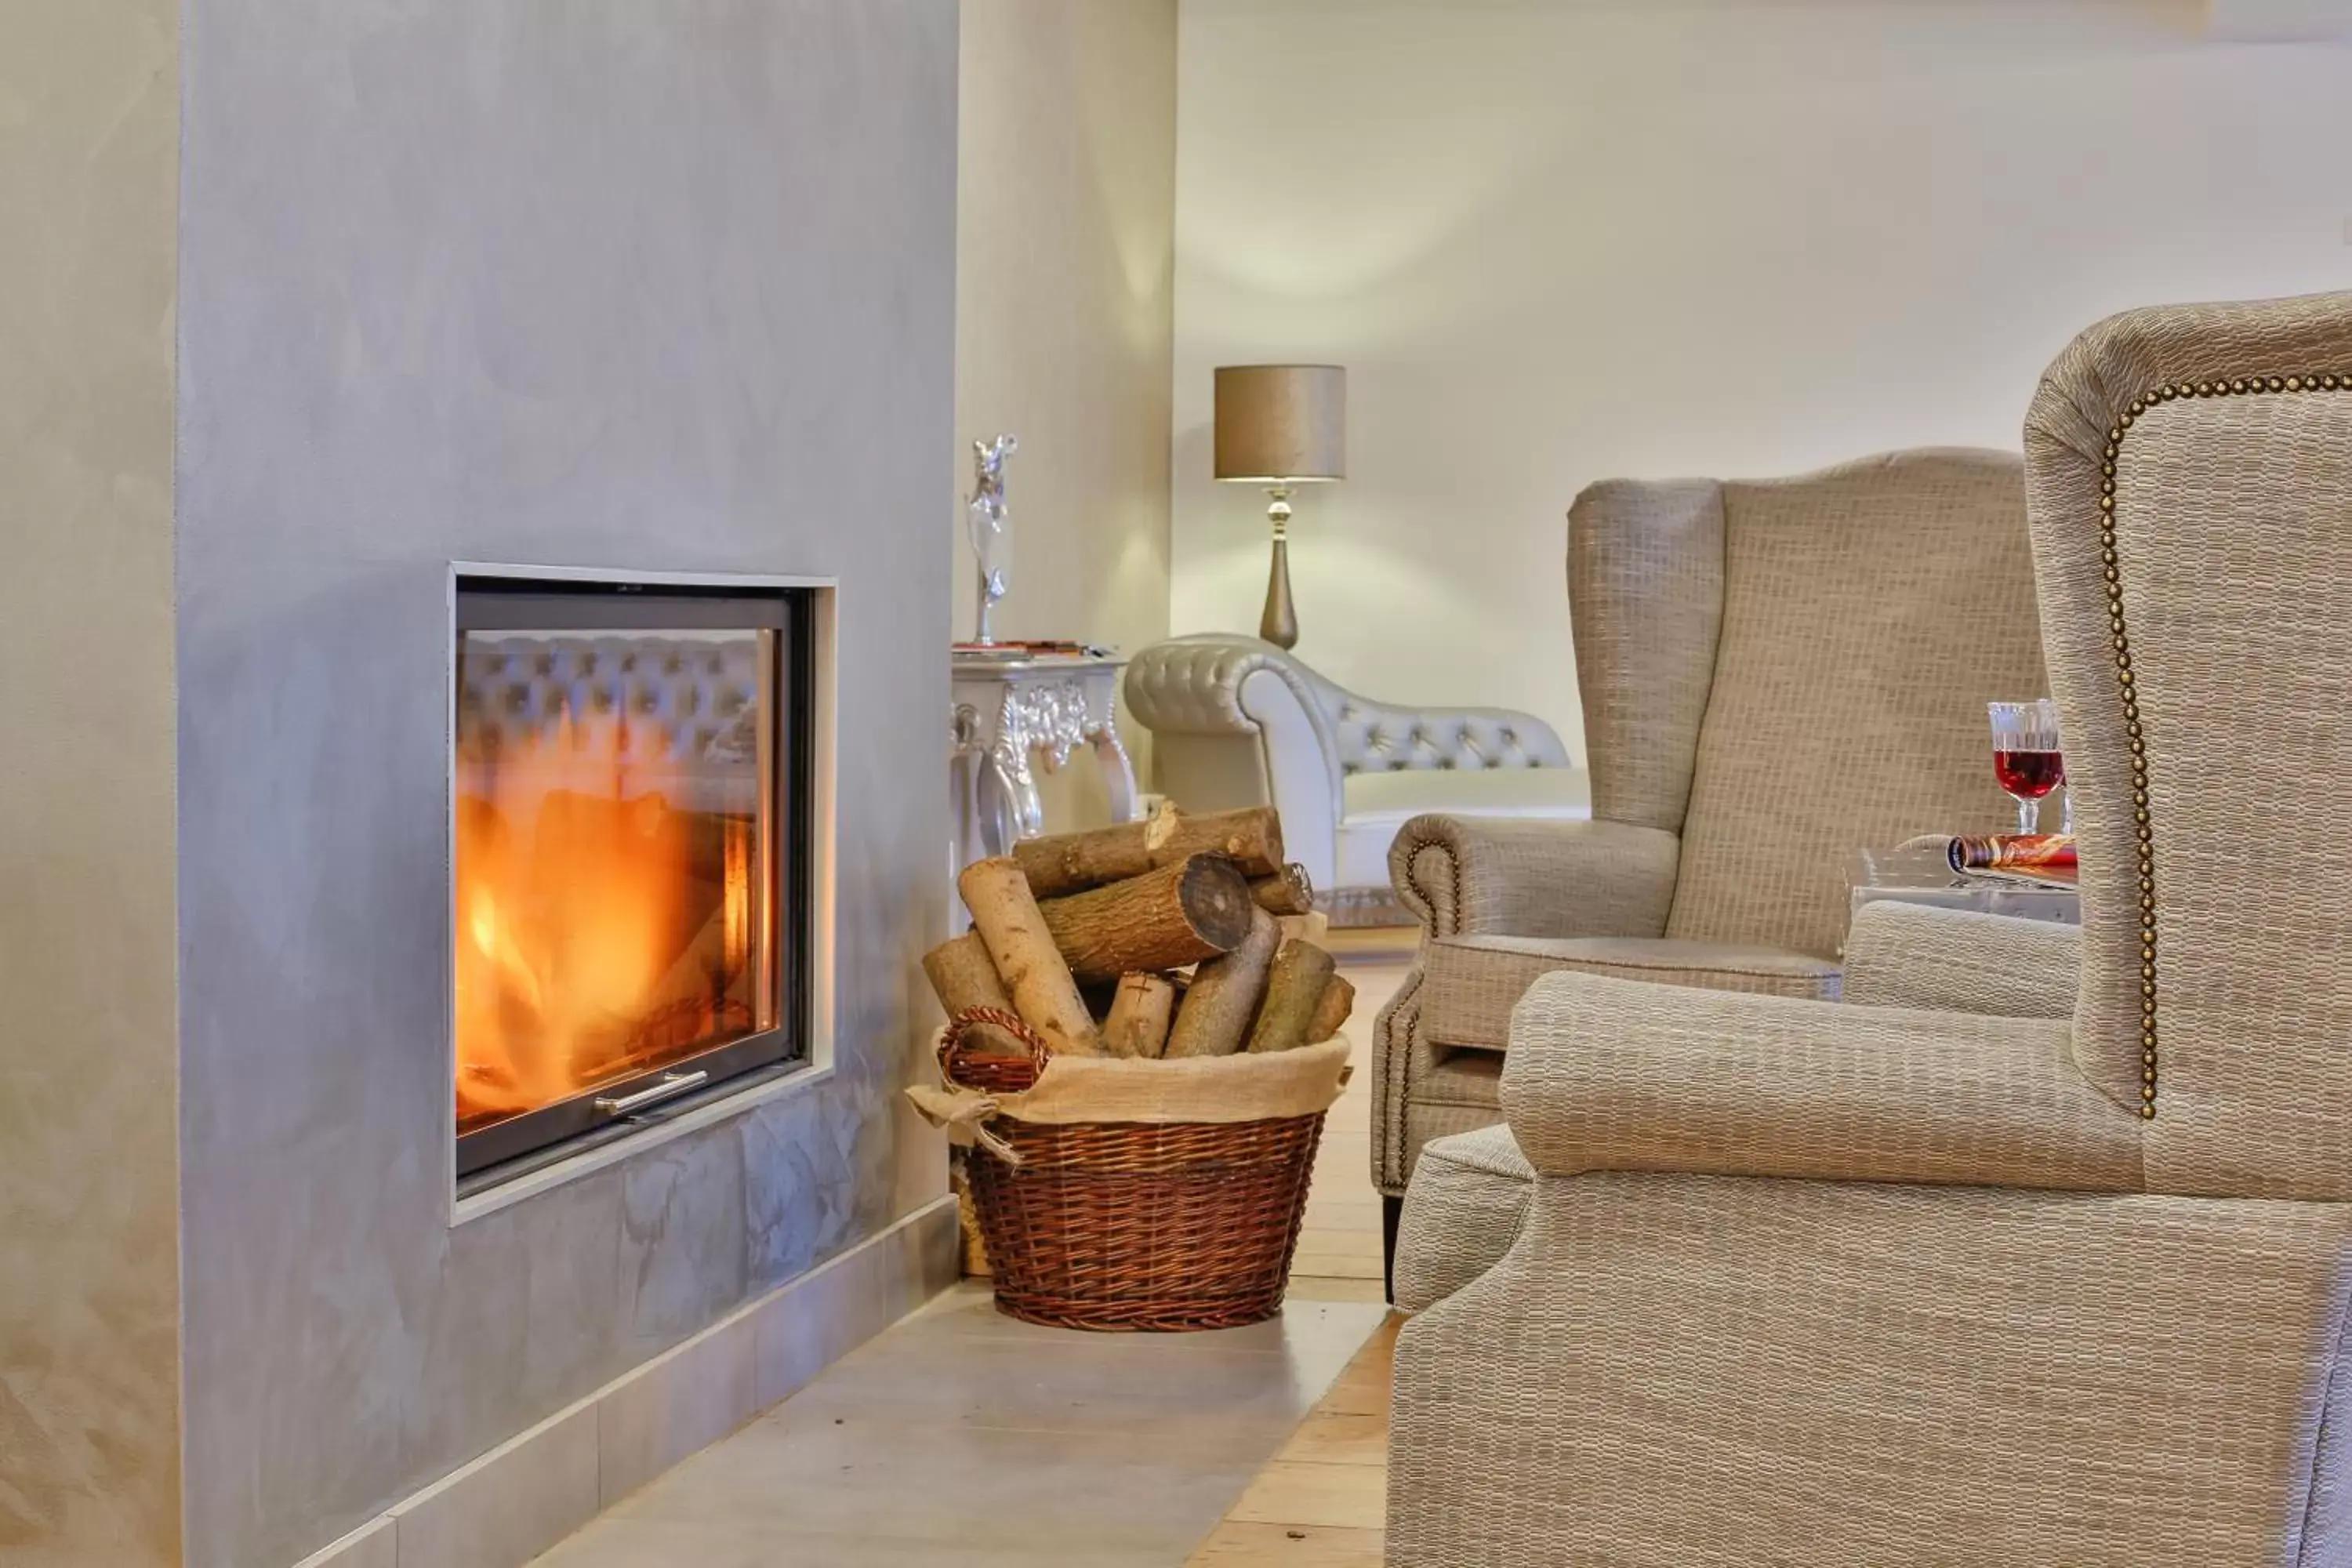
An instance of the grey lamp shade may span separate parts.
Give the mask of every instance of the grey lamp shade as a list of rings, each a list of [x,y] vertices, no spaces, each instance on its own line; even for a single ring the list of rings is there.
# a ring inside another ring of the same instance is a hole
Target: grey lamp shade
[[[1214,371],[1215,419],[1214,462],[1216,479],[1258,481],[1337,479],[1345,477],[1346,372],[1342,367],[1323,365],[1252,365],[1222,367]]]

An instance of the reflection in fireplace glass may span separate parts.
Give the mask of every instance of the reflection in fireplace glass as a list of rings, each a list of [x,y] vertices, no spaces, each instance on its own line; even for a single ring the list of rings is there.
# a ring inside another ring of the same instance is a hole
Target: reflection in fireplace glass
[[[533,630],[498,626],[494,606],[461,617],[457,650],[452,903],[456,1104],[462,1173],[715,1079],[713,1052],[778,1030],[779,710],[786,705],[782,626],[616,628],[587,623]],[[523,1138],[518,1126],[553,1107],[566,1110]]]

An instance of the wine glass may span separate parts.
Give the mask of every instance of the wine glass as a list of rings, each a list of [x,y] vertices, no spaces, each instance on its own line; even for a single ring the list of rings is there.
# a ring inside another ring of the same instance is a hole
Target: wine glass
[[[1992,735],[1995,773],[2001,786],[2018,803],[2020,835],[2037,833],[2040,801],[2065,781],[2054,703],[2046,698],[2025,702],[1990,702],[1988,707]]]

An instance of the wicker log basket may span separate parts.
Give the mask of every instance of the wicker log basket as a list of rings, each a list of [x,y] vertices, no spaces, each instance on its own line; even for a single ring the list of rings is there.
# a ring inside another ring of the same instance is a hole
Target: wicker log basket
[[[1100,1331],[1183,1331],[1240,1326],[1274,1316],[1283,1299],[1325,1113],[1344,1085],[1353,988],[1297,922],[1312,921],[1312,889],[1283,858],[1279,818],[1267,806],[1196,816],[1166,805],[1146,819],[1016,844],[1012,854],[972,862],[957,878],[972,928],[926,953],[923,969],[950,1021],[939,1044],[941,1086],[913,1085],[908,1098],[963,1149],[961,1187],[988,1267],[1001,1310],[1030,1321]]]
[[[988,1117],[968,1156],[965,1174],[990,1262],[997,1306],[1010,1316],[1049,1325],[1099,1331],[1181,1331],[1235,1327],[1264,1321],[1279,1311],[1299,1230],[1325,1110],[1218,1121],[1034,1121],[1014,1110]],[[950,1090],[976,1091],[992,1108],[1032,1089],[1050,1066],[1045,1042],[1015,1016],[993,1008],[960,1013],[940,1038],[939,1061]],[[1004,1029],[1031,1047],[1027,1059],[985,1055],[967,1048],[972,1032],[984,1025]],[[1235,1056],[1191,1065],[1210,1074],[1230,1064],[1245,1110],[1250,1073],[1263,1083],[1280,1062]],[[1329,1092],[1305,1091],[1328,1102],[1345,1073],[1338,1059],[1329,1059]],[[1296,1083],[1274,1090],[1286,1106],[1301,1103]]]

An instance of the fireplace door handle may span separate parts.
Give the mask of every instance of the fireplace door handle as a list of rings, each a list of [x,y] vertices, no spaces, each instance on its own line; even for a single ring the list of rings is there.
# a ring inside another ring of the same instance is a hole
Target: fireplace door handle
[[[688,1073],[668,1073],[657,1083],[627,1096],[599,1098],[593,1101],[593,1110],[603,1114],[615,1116],[625,1114],[686,1092],[705,1083],[710,1075],[705,1069]]]

